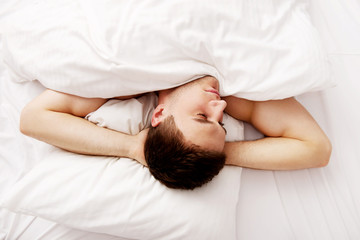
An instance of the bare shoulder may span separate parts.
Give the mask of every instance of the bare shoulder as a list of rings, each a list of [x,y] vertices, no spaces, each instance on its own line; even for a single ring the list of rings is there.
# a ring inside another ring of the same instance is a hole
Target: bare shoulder
[[[255,102],[250,100],[245,99],[232,96],[222,98],[227,102],[227,106],[225,110],[226,113],[235,118],[243,121],[250,122],[251,117],[253,110]]]
[[[267,118],[271,116],[279,116],[280,113],[283,117],[293,115],[294,112],[302,113],[306,112],[302,106],[294,98],[290,98],[279,100],[255,101],[249,100],[232,96],[223,98],[227,102],[227,106],[225,112],[237,119],[254,123],[255,120]]]

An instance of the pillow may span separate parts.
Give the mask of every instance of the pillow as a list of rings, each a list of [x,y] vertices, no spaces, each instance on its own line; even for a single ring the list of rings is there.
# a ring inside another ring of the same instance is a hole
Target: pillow
[[[12,70],[15,79],[39,80],[46,87],[56,90],[86,97],[102,97],[107,98],[147,92],[175,87],[205,75],[212,75],[220,81],[220,92],[222,96],[233,95],[253,100],[279,99],[319,90],[332,86],[327,60],[316,30],[313,26],[307,11],[308,3],[302,0],[250,1],[228,0],[224,2],[216,0],[176,0],[168,1],[146,0],[142,1],[90,0],[64,0],[50,1],[40,0],[15,11],[12,16],[8,16],[2,30],[4,34],[4,60]]]
[[[240,167],[227,166],[209,183],[192,191],[169,189],[153,178],[148,169],[135,161],[125,158],[101,157],[80,155],[68,152],[52,147],[44,159],[20,180],[14,186],[1,201],[1,206],[12,211],[41,217],[69,227],[93,232],[104,233],[131,239],[236,239],[236,208],[240,189],[241,171]],[[148,124],[144,119],[151,119],[146,115],[151,113],[152,103],[156,102],[156,97],[153,93],[137,99],[123,101],[115,100],[107,103],[88,116],[89,119],[105,127],[127,125],[126,129],[134,129],[138,132]],[[228,132],[227,140],[240,140],[244,138],[243,124],[228,116],[224,116],[224,122]],[[128,122],[129,115],[135,118]],[[133,114],[138,111],[142,114]]]
[[[109,128],[117,131],[134,135],[138,133],[142,129],[150,127],[152,114],[157,105],[157,97],[155,93],[148,93],[138,98],[134,98],[122,101],[114,99],[108,100],[107,102],[94,112],[87,115],[85,118],[101,127]]]

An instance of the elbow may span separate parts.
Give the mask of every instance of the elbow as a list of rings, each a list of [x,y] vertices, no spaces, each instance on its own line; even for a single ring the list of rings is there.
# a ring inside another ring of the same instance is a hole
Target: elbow
[[[31,107],[32,106],[26,105],[22,111],[21,111],[19,128],[20,132],[25,135],[30,136],[33,134],[33,130],[34,126],[35,116],[37,116],[36,110]]]
[[[323,140],[319,141],[316,145],[316,166],[314,167],[323,167],[327,166],[330,160],[332,151],[332,145],[330,141],[326,136]]]
[[[322,166],[323,167],[327,166],[330,160],[332,151],[332,145],[329,139],[327,139],[327,141],[324,147],[324,160]]]

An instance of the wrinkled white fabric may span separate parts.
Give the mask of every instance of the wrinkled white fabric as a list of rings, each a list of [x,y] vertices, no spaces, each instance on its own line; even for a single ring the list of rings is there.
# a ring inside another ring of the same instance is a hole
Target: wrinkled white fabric
[[[328,67],[328,63],[317,33],[308,16],[306,1],[284,0],[269,1],[229,0],[224,1],[180,0],[165,1],[149,0],[140,1],[96,0],[65,0],[51,1],[39,0],[16,11],[5,23],[3,28],[5,45],[4,58],[7,64],[13,71],[14,77],[21,81],[37,79],[45,86],[52,89],[87,97],[104,97],[108,98],[152,91],[175,87],[205,75],[211,75],[219,79],[221,96],[234,95],[254,100],[280,99],[326,88],[333,85]]]

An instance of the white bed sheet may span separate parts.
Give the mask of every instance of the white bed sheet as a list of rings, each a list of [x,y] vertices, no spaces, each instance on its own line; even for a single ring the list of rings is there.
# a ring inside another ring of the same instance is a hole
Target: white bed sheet
[[[242,182],[238,205],[237,221],[238,239],[360,239],[360,140],[360,114],[358,110],[360,102],[358,74],[360,66],[360,14],[360,6],[356,0],[347,1],[333,0],[313,0],[311,4],[311,13],[315,24],[319,30],[330,57],[334,76],[338,83],[338,87],[321,92],[306,94],[298,98],[313,115],[329,136],[333,144],[333,154],[329,165],[325,168],[296,171],[260,171],[244,169],[242,175]],[[33,148],[45,147],[43,143],[30,141],[22,137],[18,131],[18,113],[30,96],[35,96],[41,89],[40,85],[9,83],[5,81],[6,76],[1,70],[0,87],[0,122],[0,194],[3,194],[35,164],[37,158],[33,154]],[[0,239],[121,239],[112,236],[92,233],[67,228],[39,218],[11,213],[0,209]],[[247,125],[246,138],[260,137],[258,133]],[[15,102],[12,96],[17,96]],[[9,96],[12,100],[8,101]]]

